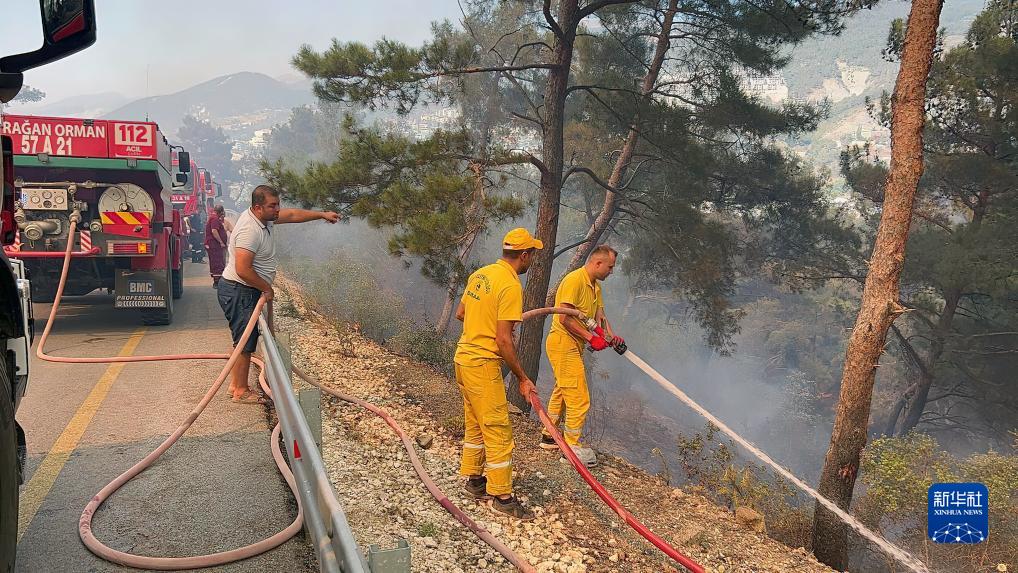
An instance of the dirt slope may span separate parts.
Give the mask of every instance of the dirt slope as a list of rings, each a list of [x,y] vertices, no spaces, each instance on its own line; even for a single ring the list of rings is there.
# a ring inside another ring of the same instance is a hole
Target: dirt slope
[[[429,367],[394,354],[353,331],[316,313],[294,284],[284,279],[277,299],[276,329],[292,335],[294,361],[325,383],[385,408],[412,437],[425,436],[434,438],[429,450],[417,449],[428,469],[449,498],[541,571],[569,573],[611,571],[665,572],[681,570],[658,550],[634,533],[589,490],[570,466],[560,463],[558,454],[538,449],[539,423],[523,416],[512,417],[515,440],[514,467],[517,492],[539,515],[534,522],[521,524],[499,516],[484,505],[464,497],[457,472],[460,440],[456,428],[462,424],[462,400],[454,382]],[[372,544],[388,548],[401,536],[411,542],[414,572],[512,571],[512,566],[443,510],[420,484],[397,438],[380,418],[358,407],[323,397],[323,456],[359,544],[365,548]],[[594,473],[632,512],[657,533],[712,572],[831,572],[801,548],[794,550],[738,524],[730,511],[699,496],[668,486],[620,458],[605,455]]]

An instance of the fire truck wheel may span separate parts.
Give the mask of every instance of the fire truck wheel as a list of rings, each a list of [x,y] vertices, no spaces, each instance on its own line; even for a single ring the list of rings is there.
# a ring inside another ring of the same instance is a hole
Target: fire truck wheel
[[[172,297],[179,300],[182,296],[184,291],[183,278],[183,269],[172,270]]]
[[[171,271],[171,284],[172,298],[177,299],[181,298],[183,294],[183,260],[181,258],[179,268]],[[170,241],[171,250],[170,251],[170,260],[176,260],[177,241]]]
[[[0,386],[6,390],[0,398],[0,572],[8,573],[14,570],[18,525],[19,479],[17,436],[14,415],[14,405],[9,394],[12,382],[13,366],[8,359],[0,360]],[[6,348],[6,339],[0,338],[0,348]]]
[[[171,324],[173,319],[173,296],[166,297],[167,304],[165,308],[142,309],[142,323],[147,326],[159,326]],[[167,283],[172,285],[172,280],[173,274],[172,269],[167,269]],[[171,285],[170,294],[172,295],[173,289]]]
[[[60,280],[46,280],[52,278],[47,276],[46,278],[40,278],[40,280],[34,280],[31,282],[32,300],[36,303],[51,303],[55,300],[57,289],[57,284]]]

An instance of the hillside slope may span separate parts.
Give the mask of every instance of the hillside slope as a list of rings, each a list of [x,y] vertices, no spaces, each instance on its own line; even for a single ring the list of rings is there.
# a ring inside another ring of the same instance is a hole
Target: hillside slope
[[[276,330],[291,334],[294,360],[322,382],[375,403],[389,411],[411,437],[433,436],[431,448],[418,450],[426,467],[450,499],[543,572],[627,571],[660,572],[679,570],[663,554],[634,533],[587,488],[570,466],[559,463],[559,455],[536,448],[540,430],[534,421],[517,415],[512,419],[516,445],[514,464],[517,492],[539,515],[534,522],[522,524],[497,516],[488,508],[464,497],[457,472],[463,404],[454,382],[424,365],[391,353],[345,326],[338,326],[315,312],[294,283],[284,279],[276,299]],[[511,566],[446,513],[421,486],[395,436],[381,419],[357,407],[323,397],[323,456],[360,546],[375,544],[388,548],[400,537],[411,541],[414,572],[509,571]],[[646,525],[712,572],[831,572],[803,549],[792,549],[738,524],[730,511],[699,496],[670,487],[620,458],[605,455],[594,473]]]

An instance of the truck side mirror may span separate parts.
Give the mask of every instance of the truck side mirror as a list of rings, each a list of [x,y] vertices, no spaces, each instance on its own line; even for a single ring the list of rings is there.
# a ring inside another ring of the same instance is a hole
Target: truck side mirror
[[[175,173],[175,179],[177,186],[182,186],[186,185],[189,176],[185,173]]]
[[[190,153],[185,151],[181,151],[177,153],[178,163],[178,171],[185,174],[191,172],[191,164],[189,154]]]
[[[40,10],[44,35],[43,45],[35,51],[0,58],[0,72],[17,74],[62,58],[88,47],[96,41],[96,28],[94,0],[40,0]]]
[[[223,192],[222,189],[222,185],[219,183],[215,183],[215,191],[216,189],[215,197],[222,197]]]

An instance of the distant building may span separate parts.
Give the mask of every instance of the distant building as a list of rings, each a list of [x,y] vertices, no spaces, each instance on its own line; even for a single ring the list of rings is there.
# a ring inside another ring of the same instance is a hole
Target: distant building
[[[748,93],[770,101],[774,103],[778,103],[786,100],[789,96],[789,89],[783,77],[779,74],[763,75],[751,73],[747,73],[743,79],[743,87]]]

